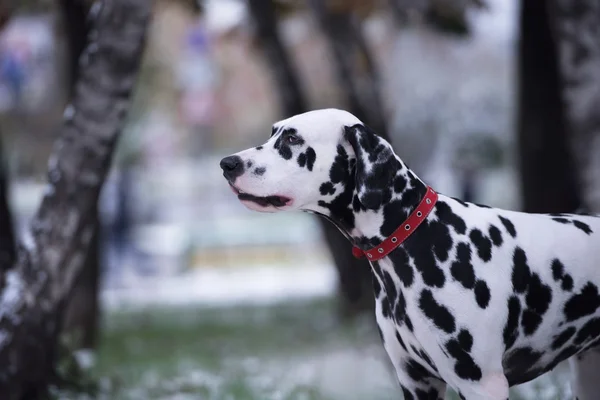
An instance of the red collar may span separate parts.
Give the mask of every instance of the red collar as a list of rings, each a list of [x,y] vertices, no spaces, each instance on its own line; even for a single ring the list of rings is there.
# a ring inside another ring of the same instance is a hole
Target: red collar
[[[353,247],[352,252],[356,258],[361,258],[366,255],[369,261],[378,261],[386,256],[406,240],[418,227],[426,218],[433,209],[438,199],[438,195],[432,188],[428,186],[427,191],[425,195],[415,210],[411,214],[404,223],[399,226],[395,231],[378,246],[369,250],[364,251],[355,246]]]

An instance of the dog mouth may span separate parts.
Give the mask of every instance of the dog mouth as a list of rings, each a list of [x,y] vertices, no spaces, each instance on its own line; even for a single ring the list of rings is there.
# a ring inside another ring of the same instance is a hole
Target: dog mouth
[[[293,200],[287,197],[278,195],[260,196],[256,196],[241,190],[230,183],[230,187],[237,196],[240,201],[249,201],[257,204],[262,207],[272,206],[277,208],[289,205]]]

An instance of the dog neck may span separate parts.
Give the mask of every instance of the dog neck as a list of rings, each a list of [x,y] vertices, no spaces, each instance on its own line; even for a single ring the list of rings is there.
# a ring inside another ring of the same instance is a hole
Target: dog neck
[[[427,186],[423,181],[398,158],[396,158],[399,164],[394,182],[391,199],[383,204],[376,210],[370,210],[360,209],[354,212],[355,227],[348,232],[355,245],[363,250],[366,250],[377,246],[388,237],[400,226],[406,221],[409,216],[417,207],[427,192]]]
[[[319,209],[312,212],[322,215],[335,225],[353,244],[364,250],[369,249],[378,245],[389,236],[403,223],[417,206],[425,195],[427,188],[426,184],[395,155],[388,168],[393,168],[394,178],[391,187],[387,188],[389,192],[384,196],[385,202],[375,209],[367,209],[359,200],[359,194],[354,180],[355,172],[355,163],[350,159],[348,163],[348,173],[344,191],[336,196],[331,202],[319,202]]]

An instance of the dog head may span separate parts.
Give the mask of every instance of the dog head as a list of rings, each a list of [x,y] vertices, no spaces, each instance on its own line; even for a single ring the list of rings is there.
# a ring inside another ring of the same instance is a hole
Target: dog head
[[[302,210],[314,212],[342,220],[344,228],[351,229],[354,224],[352,214],[362,210],[378,210],[392,199],[397,172],[402,168],[402,163],[395,155],[389,143],[378,136],[353,115],[345,111],[334,109],[324,109],[298,115],[274,124],[270,139],[263,145],[240,152],[222,159],[220,165],[231,187],[245,206],[253,210],[264,212],[274,212],[282,210]]]

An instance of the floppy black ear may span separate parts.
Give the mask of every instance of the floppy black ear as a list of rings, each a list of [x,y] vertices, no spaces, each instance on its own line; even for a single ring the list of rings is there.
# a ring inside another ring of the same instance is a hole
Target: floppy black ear
[[[367,209],[376,210],[391,200],[394,177],[401,165],[396,158],[390,145],[367,126],[362,124],[357,124],[345,127],[345,137],[353,149],[356,157],[355,183],[359,201]]]

